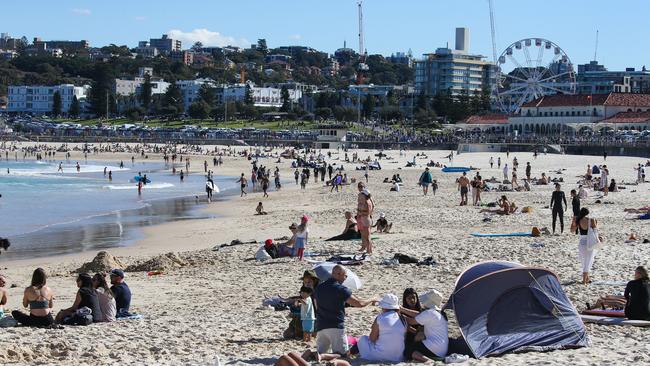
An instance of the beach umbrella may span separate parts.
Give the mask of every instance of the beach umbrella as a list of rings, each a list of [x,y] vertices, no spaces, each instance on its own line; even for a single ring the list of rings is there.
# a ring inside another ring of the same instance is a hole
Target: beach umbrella
[[[333,268],[338,264],[331,262],[321,262],[323,263],[316,264],[313,268],[318,278],[322,281],[324,281],[330,278]],[[362,287],[362,282],[358,276],[353,272],[346,267],[347,280],[342,284],[351,290],[358,290]]]

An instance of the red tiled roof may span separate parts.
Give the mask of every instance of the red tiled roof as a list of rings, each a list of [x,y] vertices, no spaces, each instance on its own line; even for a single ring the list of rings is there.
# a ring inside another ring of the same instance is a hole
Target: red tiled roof
[[[607,94],[596,94],[592,95],[580,94],[575,95],[561,94],[556,94],[554,95],[546,95],[529,102],[523,104],[522,107],[548,107],[571,106],[603,105],[609,95]]]
[[[467,118],[463,123],[470,124],[507,124],[509,116],[504,114],[489,114],[485,115],[474,115]]]
[[[650,107],[650,94],[643,94],[621,93],[610,93],[604,105],[613,106],[641,107]]]
[[[650,112],[646,111],[647,112],[620,112],[609,118],[598,122],[602,123],[617,123],[615,124],[643,123],[650,122]]]
[[[611,93],[607,94],[579,94],[573,95],[563,94],[547,95],[526,103],[521,107],[551,107],[574,106],[597,106],[601,105],[610,106],[643,107],[650,107],[650,94],[618,93]]]

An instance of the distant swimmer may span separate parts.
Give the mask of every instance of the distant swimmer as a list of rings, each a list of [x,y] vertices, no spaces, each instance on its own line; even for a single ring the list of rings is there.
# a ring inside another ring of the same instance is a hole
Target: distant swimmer
[[[107,167],[104,167],[103,173],[105,177],[107,173]]]
[[[112,171],[109,171],[108,173],[108,177],[109,181],[112,181]]]
[[[124,164],[123,161],[120,161],[120,167],[119,165],[120,169],[124,168]]]
[[[63,173],[62,161],[61,163],[60,161],[57,172],[61,172]]]
[[[182,169],[181,168],[180,175],[180,181],[183,182],[184,180],[184,173]]]
[[[78,162],[76,164],[76,169],[79,174],[80,171],[80,166]]]

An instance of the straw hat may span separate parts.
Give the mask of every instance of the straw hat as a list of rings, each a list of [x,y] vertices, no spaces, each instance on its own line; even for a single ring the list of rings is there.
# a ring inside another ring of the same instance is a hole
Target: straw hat
[[[420,302],[423,307],[431,309],[432,308],[436,310],[440,311],[443,299],[442,295],[438,290],[432,289],[420,295]]]
[[[397,296],[389,293],[390,294],[385,294],[381,300],[379,301],[378,306],[383,309],[392,310],[399,310],[400,308],[399,304],[399,300]]]

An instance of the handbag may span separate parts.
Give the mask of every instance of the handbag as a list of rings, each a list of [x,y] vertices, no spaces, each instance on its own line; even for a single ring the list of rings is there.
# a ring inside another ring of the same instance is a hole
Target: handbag
[[[586,239],[586,245],[588,250],[592,250],[599,249],[602,247],[602,243],[599,237],[597,229],[592,227],[592,224],[590,223],[587,234]]]

